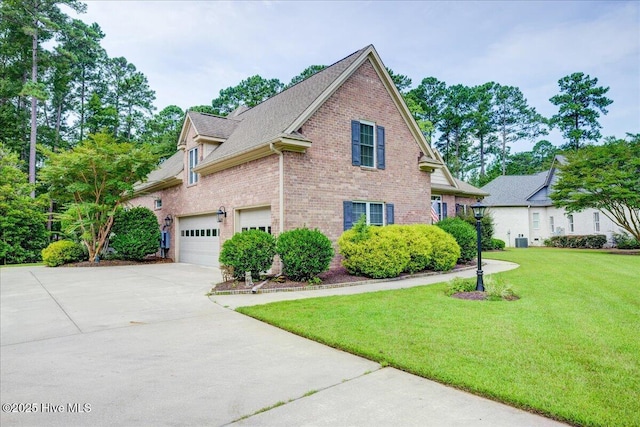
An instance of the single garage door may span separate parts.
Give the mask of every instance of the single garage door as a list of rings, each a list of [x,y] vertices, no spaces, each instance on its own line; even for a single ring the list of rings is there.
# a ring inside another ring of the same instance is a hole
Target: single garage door
[[[260,208],[255,208],[239,210],[239,231],[244,231],[252,229],[256,229],[271,233],[271,216],[270,207],[264,207]]]
[[[210,266],[219,266],[218,259],[220,250],[219,229],[216,215],[200,215],[202,216],[185,217],[179,218],[179,262]]]

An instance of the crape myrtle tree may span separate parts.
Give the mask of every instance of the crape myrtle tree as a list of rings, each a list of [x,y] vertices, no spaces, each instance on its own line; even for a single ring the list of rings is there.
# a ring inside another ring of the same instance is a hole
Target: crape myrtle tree
[[[560,94],[550,97],[550,102],[558,107],[558,113],[551,117],[551,123],[559,129],[567,142],[566,148],[577,150],[583,147],[585,143],[598,141],[601,137],[600,130],[601,126],[598,121],[600,113],[607,114],[607,108],[613,101],[604,95],[609,91],[609,87],[596,86],[599,80],[581,72],[577,72],[559,79]]]
[[[559,167],[561,174],[550,196],[556,206],[565,208],[569,212],[578,212],[588,208],[598,209],[616,224],[631,234],[635,239],[640,240],[640,134],[629,135],[628,140],[611,138],[599,146],[588,146],[567,154],[567,163]]]
[[[118,143],[112,135],[103,133],[88,136],[89,138],[70,150],[56,153],[47,150],[47,163],[41,171],[41,179],[47,188],[49,195],[65,206],[67,210],[60,216],[66,226],[65,232],[79,236],[89,255],[89,260],[93,262],[103,248],[111,229],[117,209],[133,195],[133,183],[144,180],[157,164],[157,159],[148,147],[127,143]]]

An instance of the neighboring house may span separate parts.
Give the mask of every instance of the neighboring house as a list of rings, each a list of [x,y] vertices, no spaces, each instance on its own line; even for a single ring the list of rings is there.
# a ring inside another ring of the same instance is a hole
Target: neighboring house
[[[226,118],[188,111],[178,142],[178,152],[150,174],[147,181],[136,186],[136,197],[130,203],[154,208],[161,224],[167,215],[173,216],[170,256],[180,262],[217,266],[221,244],[235,233],[249,229],[259,229],[274,234],[299,227],[318,228],[334,242],[364,214],[368,223],[378,225],[397,223],[432,223],[432,198],[440,217],[453,214],[487,193],[453,178],[440,157],[427,143],[373,46],[368,46],[252,108],[241,107]]]
[[[526,237],[528,245],[537,246],[544,246],[544,240],[555,235],[580,235],[599,234],[606,235],[608,243],[613,243],[613,233],[619,233],[619,227],[615,224],[600,211],[593,209],[589,209],[571,214],[567,213],[564,208],[555,208],[549,196],[553,185],[558,179],[557,164],[562,164],[567,160],[562,156],[556,156],[549,170],[534,175],[520,176],[500,176],[487,184],[481,189],[491,194],[483,200],[494,220],[494,237],[504,240],[508,246],[515,246],[515,239],[519,237]]]

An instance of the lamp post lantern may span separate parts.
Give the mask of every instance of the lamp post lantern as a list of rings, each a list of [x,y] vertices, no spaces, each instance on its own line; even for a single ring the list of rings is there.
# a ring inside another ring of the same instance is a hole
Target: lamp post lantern
[[[482,247],[481,232],[482,227],[481,220],[484,216],[486,208],[480,201],[471,205],[476,222],[477,238],[477,276],[476,291],[484,291],[483,276],[481,254]]]

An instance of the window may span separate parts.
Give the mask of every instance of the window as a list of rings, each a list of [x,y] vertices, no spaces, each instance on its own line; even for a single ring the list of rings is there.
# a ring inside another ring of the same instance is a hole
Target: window
[[[567,216],[569,227],[569,232],[574,232],[574,218],[572,214],[570,214]]]
[[[431,215],[432,223],[435,223],[447,217],[447,203],[442,202],[442,196],[436,195],[431,197]]]
[[[368,225],[375,225],[380,226],[394,223],[394,205],[390,203],[357,201],[344,201],[344,230],[350,229],[359,219],[364,214]]]
[[[549,217],[549,221],[550,233],[553,234],[554,234],[555,231],[554,218],[555,217],[551,216]]]
[[[160,198],[156,198],[155,200],[154,198],[154,209],[161,209],[162,207],[162,200]]]
[[[594,231],[596,232],[600,232],[600,221],[599,212],[594,212],[593,215]]]
[[[354,120],[352,123],[352,164],[355,166],[361,166],[369,168],[385,169],[385,127],[379,126],[372,122]]]
[[[532,221],[533,229],[538,230],[540,227],[540,214],[538,213],[533,213],[532,216]]]
[[[188,172],[189,174],[188,181],[189,186],[198,182],[198,174],[192,170],[198,165],[198,147],[189,150],[189,154],[188,161],[189,165]]]

